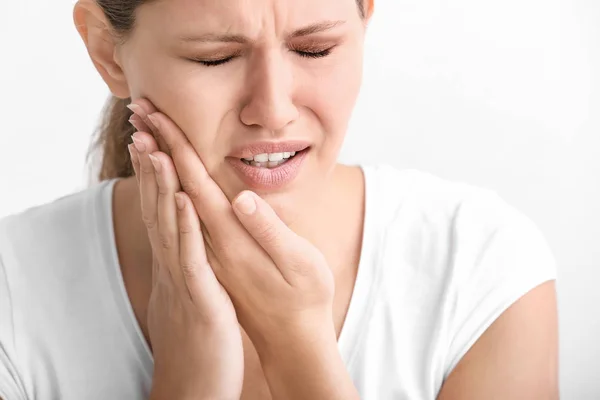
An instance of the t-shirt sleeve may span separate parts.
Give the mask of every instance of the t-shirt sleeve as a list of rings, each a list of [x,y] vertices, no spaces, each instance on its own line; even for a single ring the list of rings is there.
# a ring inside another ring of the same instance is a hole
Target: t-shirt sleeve
[[[4,400],[27,400],[20,376],[15,365],[14,338],[11,300],[8,282],[7,272],[4,267],[1,252],[0,254],[0,397]]]
[[[453,287],[451,299],[448,339],[449,344],[444,371],[444,381],[476,341],[501,314],[521,297],[541,284],[557,278],[557,265],[554,255],[541,231],[531,219],[505,201],[494,192],[487,190],[463,202],[456,214],[453,226]]]

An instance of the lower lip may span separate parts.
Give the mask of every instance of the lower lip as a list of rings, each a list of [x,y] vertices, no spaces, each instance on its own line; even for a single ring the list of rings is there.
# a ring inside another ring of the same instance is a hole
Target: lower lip
[[[310,149],[310,147],[298,153],[286,162],[274,168],[261,168],[246,164],[241,159],[231,158],[227,159],[240,175],[242,179],[250,188],[266,190],[280,189],[293,181],[300,171],[301,166]]]

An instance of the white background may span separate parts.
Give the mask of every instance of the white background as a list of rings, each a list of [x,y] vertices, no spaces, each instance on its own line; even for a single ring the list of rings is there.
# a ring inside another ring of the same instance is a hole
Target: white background
[[[559,262],[559,298],[561,353],[561,398],[569,400],[600,399],[600,0],[511,0],[493,1],[471,0],[376,0],[376,12],[368,32],[364,83],[341,159],[348,162],[386,162],[401,168],[419,168],[447,178],[489,187],[530,216],[542,228]],[[0,0],[0,52],[0,216],[46,202],[86,187],[85,154],[108,91],[88,57],[71,20],[72,0]]]

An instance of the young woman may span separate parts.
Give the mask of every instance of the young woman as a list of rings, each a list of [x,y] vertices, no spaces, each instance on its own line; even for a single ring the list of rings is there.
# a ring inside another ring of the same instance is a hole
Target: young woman
[[[374,9],[372,0],[169,0],[78,0],[73,17],[93,63],[113,94],[100,137],[104,157],[99,182],[86,190],[3,219],[0,224],[0,397],[5,400],[62,399],[444,399],[558,399],[556,267],[552,253],[535,223],[491,191],[412,170],[400,171],[388,166],[344,166],[336,162],[361,82],[365,29]]]

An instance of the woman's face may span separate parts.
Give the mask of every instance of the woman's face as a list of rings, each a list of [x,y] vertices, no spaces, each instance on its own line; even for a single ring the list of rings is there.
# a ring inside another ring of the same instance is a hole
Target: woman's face
[[[153,2],[140,6],[136,12],[136,25],[125,43],[118,49],[117,56],[125,74],[132,99],[144,96],[177,124],[187,136],[211,175],[230,199],[244,189],[252,189],[261,195],[275,207],[288,210],[323,193],[334,167],[361,84],[365,21],[361,18],[354,0],[170,0]],[[289,160],[293,167],[255,173],[240,159],[251,154],[284,152],[290,141],[303,148],[309,145],[300,162]],[[284,148],[259,147],[265,144],[283,144]]]

